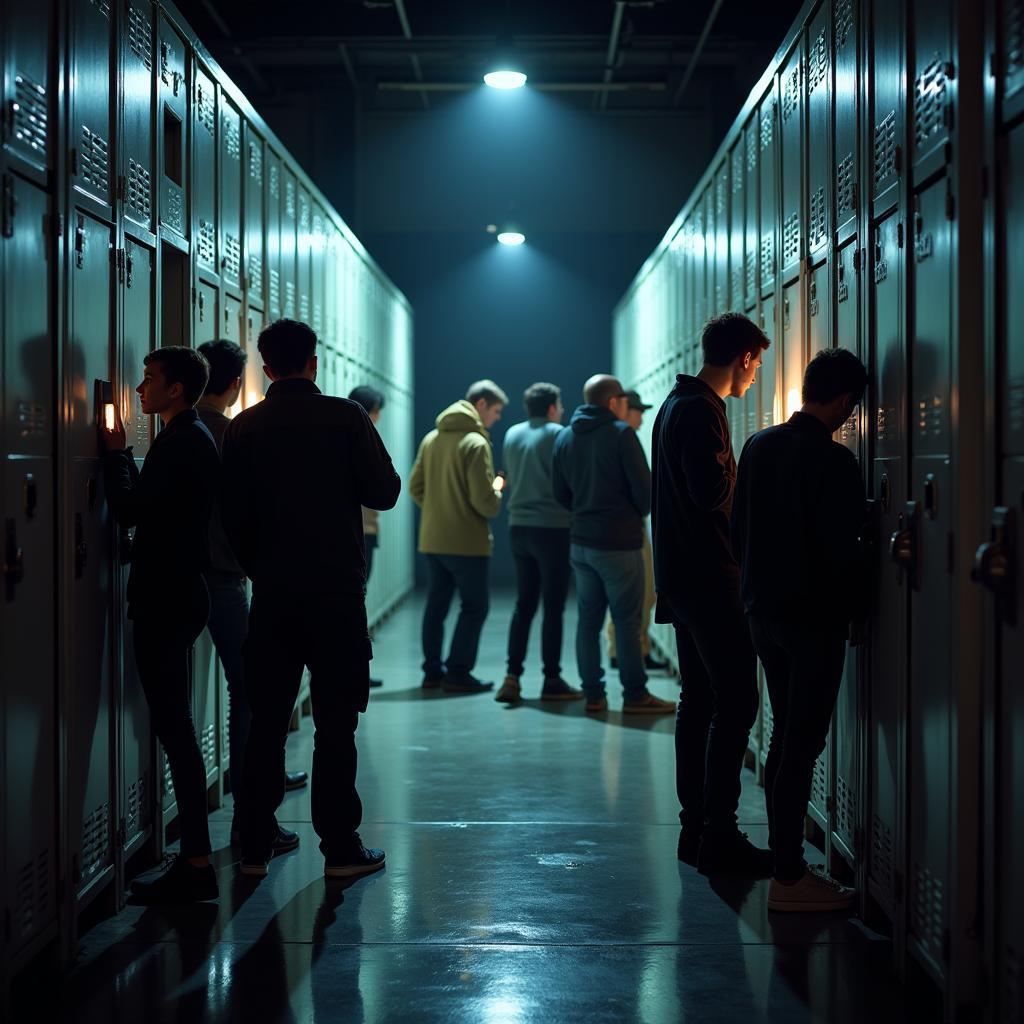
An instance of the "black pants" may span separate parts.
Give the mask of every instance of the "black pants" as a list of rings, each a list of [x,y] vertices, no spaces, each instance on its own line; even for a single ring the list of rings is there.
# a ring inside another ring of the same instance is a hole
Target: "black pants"
[[[375,552],[378,545],[378,534],[364,534],[364,543],[366,566],[366,579],[368,582],[371,576]]]
[[[423,669],[425,676],[436,680],[445,674],[463,679],[472,672],[477,657],[481,632],[489,610],[489,556],[475,556],[427,554],[428,580],[428,593],[422,624]],[[456,589],[460,598],[460,608],[446,662],[442,660],[445,621]]]
[[[678,616],[675,626],[682,688],[676,718],[675,739],[677,792],[681,807],[680,819],[685,828],[735,831],[741,786],[740,776],[752,726],[758,710],[756,660],[747,625],[737,597],[736,602],[710,605],[699,618]]]
[[[520,526],[511,526],[509,532],[511,550],[515,561],[518,591],[508,637],[508,675],[519,678],[523,673],[530,628],[540,602],[543,597],[543,614],[541,647],[544,679],[560,678],[563,633],[563,618],[570,578],[569,529]]]
[[[369,663],[371,656],[364,597],[360,594],[299,594],[259,591],[254,595],[244,652],[246,685],[252,719],[245,754],[245,800],[241,822],[243,857],[258,859],[269,855],[276,828],[275,812],[284,797],[285,739],[305,665],[311,670],[310,688],[315,731],[312,773],[312,822],[325,857],[343,857],[352,850],[354,833],[362,820],[362,805],[356,789],[357,757],[355,739],[359,712],[366,710],[369,691]]]
[[[782,623],[751,616],[749,629],[764,670],[773,714],[773,727],[765,769],[764,787],[769,823],[769,845],[775,854],[777,878],[788,881],[800,879],[806,867],[803,855],[804,821],[810,796],[815,762],[825,747],[829,726],[843,674],[847,626]]]
[[[211,851],[208,823],[206,772],[194,724],[192,701],[191,656],[194,643],[205,627],[210,611],[209,596],[204,582],[199,577],[182,599],[151,605],[133,603],[130,613],[133,623],[133,646],[138,675],[149,707],[153,729],[168,759],[179,813],[181,855],[186,858],[207,856]]]

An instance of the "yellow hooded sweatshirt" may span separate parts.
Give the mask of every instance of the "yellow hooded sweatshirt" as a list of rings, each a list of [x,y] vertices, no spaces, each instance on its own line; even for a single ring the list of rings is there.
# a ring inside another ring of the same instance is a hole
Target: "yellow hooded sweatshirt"
[[[466,400],[460,400],[447,408],[436,418],[436,429],[427,434],[420,445],[408,484],[410,496],[422,510],[418,550],[424,553],[436,554],[489,556],[492,552],[493,540],[488,521],[499,514],[502,496],[493,489],[494,471],[490,438],[474,406]]]

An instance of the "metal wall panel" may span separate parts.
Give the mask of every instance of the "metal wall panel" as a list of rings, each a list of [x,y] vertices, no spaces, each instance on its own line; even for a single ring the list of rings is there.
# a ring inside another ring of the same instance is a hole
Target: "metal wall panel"
[[[832,35],[834,46],[834,144],[832,164],[834,171],[836,234],[841,245],[856,228],[860,194],[860,156],[858,115],[860,94],[858,12],[860,0],[832,0]]]
[[[147,232],[154,231],[154,199],[155,137],[153,129],[154,77],[153,7],[149,0],[128,0],[121,26],[122,91],[120,101],[121,120],[119,142],[119,193],[123,216]]]
[[[217,99],[215,85],[207,73],[197,64],[193,70],[192,99],[192,198],[192,216],[195,266],[215,275],[219,272],[216,204],[217,200],[216,158],[217,152]]]
[[[111,8],[107,0],[75,0],[72,5],[71,110],[69,130],[72,155],[72,188],[108,207],[112,201],[115,174],[111,111],[111,84],[115,79],[111,60],[113,36]]]
[[[806,242],[803,202],[803,136],[805,76],[802,46],[797,44],[780,74],[781,114],[781,143],[780,147],[781,179],[781,242],[780,263],[783,282],[788,282],[798,273]]]
[[[265,298],[264,266],[265,252],[263,227],[264,223],[264,153],[263,140],[247,123],[244,127],[245,151],[244,204],[244,230],[247,303],[263,309]]]
[[[53,9],[51,5],[22,0],[11,0],[5,5],[0,66],[2,73],[3,109],[8,112],[9,122],[2,140],[3,151],[9,159],[15,159],[23,166],[43,173],[50,166],[53,152],[54,126],[49,49],[52,26]]]
[[[188,161],[187,138],[187,106],[186,49],[184,41],[161,13],[158,25],[157,51],[158,139],[158,155],[160,167],[160,224],[187,238],[189,233],[186,211]]]
[[[776,287],[776,280],[779,269],[778,250],[778,111],[774,89],[761,102],[759,109],[759,155],[758,162],[759,184],[759,284],[762,298],[774,294]]]
[[[242,286],[243,271],[242,260],[242,123],[238,111],[222,94],[220,100],[219,172],[220,260],[220,270],[223,284],[238,291]]]
[[[832,226],[833,182],[832,137],[832,108],[833,100],[832,81],[830,5],[823,2],[807,29],[806,82],[807,124],[806,250],[811,263],[817,264],[828,255]]]

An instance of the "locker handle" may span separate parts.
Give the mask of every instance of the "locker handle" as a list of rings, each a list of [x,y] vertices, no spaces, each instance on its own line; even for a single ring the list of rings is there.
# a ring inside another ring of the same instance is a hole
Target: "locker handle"
[[[889,549],[891,560],[902,570],[912,577],[915,573],[917,562],[917,538],[916,533],[917,501],[909,501],[906,506],[906,511],[898,515],[898,529],[891,534]]]
[[[27,519],[33,519],[38,503],[38,488],[33,474],[29,473],[25,477],[23,481],[23,501],[25,514]]]
[[[5,581],[6,598],[9,602],[14,599],[17,584],[24,579],[24,568],[23,549],[18,545],[17,536],[17,524],[13,518],[8,518],[6,522],[3,567],[3,573]]]
[[[1009,603],[1014,596],[1015,578],[1014,528],[1015,524],[1014,509],[1006,506],[998,506],[993,509],[990,528],[990,539],[978,547],[971,572],[972,580],[986,587],[997,597]],[[1006,608],[1007,612],[1012,614],[1012,609]]]

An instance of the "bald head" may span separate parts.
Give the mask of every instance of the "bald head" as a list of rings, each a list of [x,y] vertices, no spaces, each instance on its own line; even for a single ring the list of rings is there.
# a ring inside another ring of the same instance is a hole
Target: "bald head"
[[[617,418],[624,419],[628,411],[628,402],[619,379],[607,374],[596,374],[587,380],[584,386],[583,393],[584,402],[596,406],[610,409]]]

